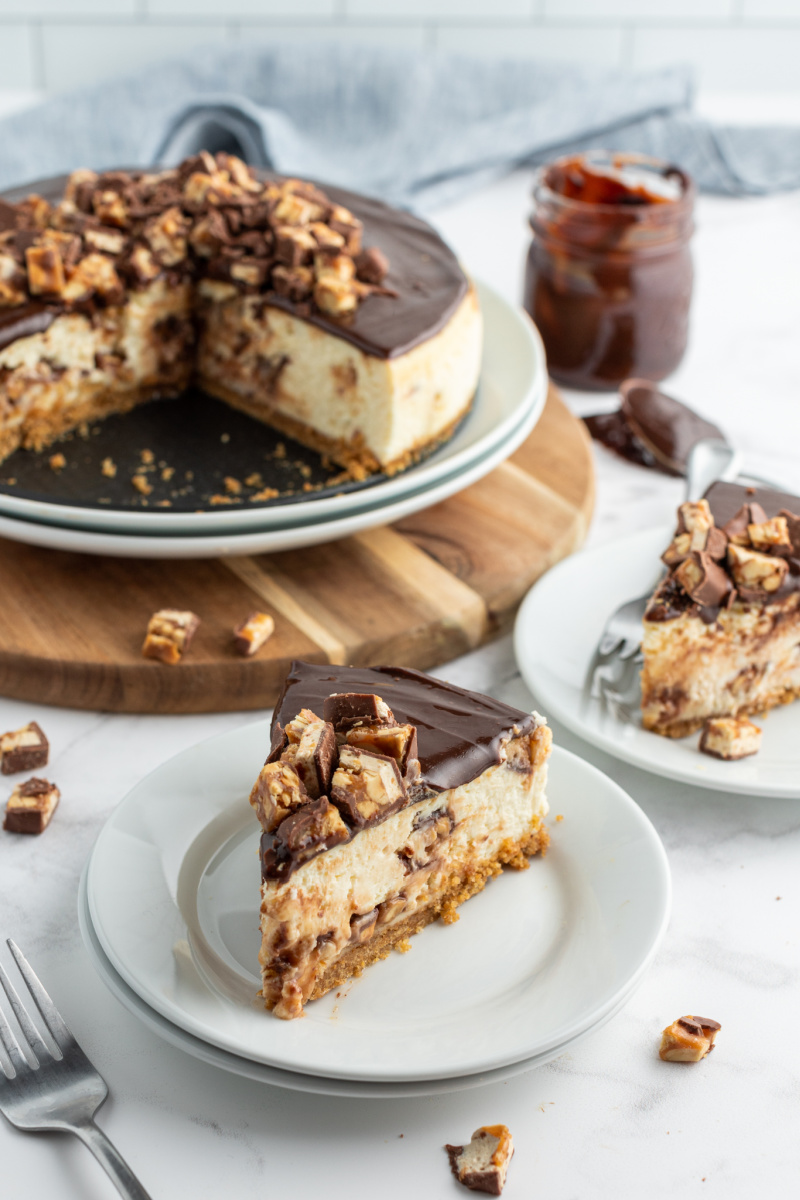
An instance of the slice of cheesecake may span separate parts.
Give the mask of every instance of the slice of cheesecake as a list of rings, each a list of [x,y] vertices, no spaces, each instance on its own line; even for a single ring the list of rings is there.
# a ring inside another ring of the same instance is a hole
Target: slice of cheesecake
[[[404,668],[352,668],[294,662],[273,716],[271,753],[249,797],[262,826],[261,968],[264,1005],[285,1020],[303,1015],[303,1006],[390,953],[437,917],[452,923],[458,905],[480,890],[507,865],[519,870],[548,845],[545,789],[551,733],[543,718]]]
[[[670,571],[653,595],[644,617],[642,688],[642,718],[644,727],[666,736],[681,737],[699,729],[707,718],[761,713],[800,696],[800,515],[800,498],[769,489],[753,489],[730,483],[715,483],[700,502],[681,505],[674,539],[662,557]]]

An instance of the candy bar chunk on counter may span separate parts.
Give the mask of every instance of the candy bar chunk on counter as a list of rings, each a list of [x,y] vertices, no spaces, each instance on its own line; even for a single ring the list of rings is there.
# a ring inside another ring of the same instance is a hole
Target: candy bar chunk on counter
[[[17,785],[10,796],[6,806],[3,828],[9,832],[29,834],[40,834],[47,827],[60,800],[60,791],[55,785],[43,779],[33,777],[25,782]]]
[[[3,774],[12,774],[24,771],[39,769],[47,764],[49,755],[49,743],[44,733],[37,723],[33,721],[17,730],[0,735],[0,769]]]
[[[200,623],[200,618],[191,611],[164,609],[153,614],[149,621],[142,651],[143,657],[156,659],[170,665],[177,664],[188,649]]]
[[[268,614],[256,611],[250,614],[246,620],[234,630],[234,647],[238,654],[247,657],[254,656],[272,635],[275,628],[274,619]]]
[[[697,1062],[707,1056],[713,1047],[716,1036],[721,1028],[720,1023],[700,1016],[687,1015],[681,1017],[663,1030],[659,1054],[661,1060],[675,1062]]]
[[[505,1184],[509,1164],[514,1152],[513,1140],[509,1130],[504,1124],[477,1128],[468,1144],[460,1146],[446,1145],[452,1171],[459,1183],[470,1189],[492,1195],[500,1195]]]
[[[706,720],[699,742],[699,750],[710,756],[724,760],[736,760],[756,754],[761,746],[762,730],[746,717],[730,718],[710,718]]]

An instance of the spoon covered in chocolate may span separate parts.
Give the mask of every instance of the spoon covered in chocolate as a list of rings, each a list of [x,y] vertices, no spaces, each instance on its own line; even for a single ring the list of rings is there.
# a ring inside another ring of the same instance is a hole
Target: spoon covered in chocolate
[[[623,382],[620,388],[621,406],[617,412],[586,417],[586,423],[592,436],[630,461],[674,475],[685,476],[690,452],[699,441],[711,439],[725,443],[726,437],[717,426],[703,418],[683,403],[659,390],[656,385],[644,379],[632,378]]]

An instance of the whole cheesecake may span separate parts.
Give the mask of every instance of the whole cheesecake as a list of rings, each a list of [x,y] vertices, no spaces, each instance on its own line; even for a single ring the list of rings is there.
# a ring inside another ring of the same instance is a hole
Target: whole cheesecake
[[[471,406],[480,367],[482,323],[475,291],[451,251],[427,223],[380,202],[332,187],[257,173],[232,156],[202,154],[166,171],[84,171],[30,185],[0,198],[0,460],[21,446],[40,450],[68,429],[159,396],[177,396],[192,380],[206,392],[289,434],[361,477],[374,471],[398,472],[448,437]]]

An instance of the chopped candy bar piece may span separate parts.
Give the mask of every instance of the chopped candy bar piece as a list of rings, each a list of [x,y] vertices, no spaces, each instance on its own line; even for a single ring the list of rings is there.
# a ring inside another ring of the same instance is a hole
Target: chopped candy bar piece
[[[699,743],[699,750],[713,757],[725,760],[735,760],[756,754],[761,747],[762,730],[746,717],[718,717],[706,719]]]
[[[514,1153],[513,1140],[510,1132],[504,1124],[478,1128],[473,1134],[470,1143],[464,1146],[445,1145],[452,1171],[459,1183],[467,1188],[493,1195],[500,1195],[505,1183],[509,1163]]]
[[[289,744],[282,754],[282,761],[292,763],[309,795],[313,800],[327,793],[333,771],[333,760],[336,747],[336,741],[332,725],[304,708],[287,726],[285,731]]]
[[[268,614],[256,611],[250,614],[246,620],[234,630],[234,645],[237,652],[243,656],[254,656],[258,651],[273,634],[275,627],[274,619]]]
[[[295,767],[288,763],[279,760],[265,763],[250,794],[250,801],[265,832],[274,832],[285,818],[305,804],[309,803],[310,798],[303,785]]]
[[[33,777],[25,782],[17,785],[9,798],[6,807],[3,827],[5,831],[29,834],[40,834],[47,827],[60,800],[60,791],[55,785],[43,779]]]
[[[683,1062],[696,1062],[707,1056],[713,1047],[717,1032],[721,1029],[720,1024],[714,1020],[688,1015],[680,1018],[664,1029],[658,1056],[664,1061]]]
[[[276,832],[276,848],[279,859],[283,850],[287,857],[295,865],[305,862],[333,846],[349,841],[352,835],[337,810],[323,795],[317,800],[305,805],[284,820]]]
[[[411,763],[417,759],[417,740],[416,727],[409,725],[383,725],[359,725],[347,731],[346,740],[351,745],[368,750],[380,755],[386,755],[397,761],[401,775],[405,776]]]
[[[331,787],[331,799],[350,826],[354,828],[362,828],[377,823],[406,805],[407,797],[397,764],[394,759],[352,745],[343,745],[340,750],[339,765],[333,775]]]
[[[44,733],[36,722],[31,722],[16,731],[5,733],[0,738],[0,768],[3,774],[11,774],[23,771],[39,769],[47,764],[49,753],[49,743]]]
[[[177,664],[189,646],[200,623],[200,618],[192,612],[166,609],[157,611],[150,619],[142,651],[144,657],[157,659],[170,665]]]

